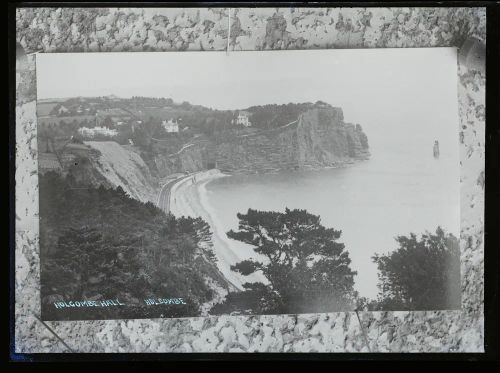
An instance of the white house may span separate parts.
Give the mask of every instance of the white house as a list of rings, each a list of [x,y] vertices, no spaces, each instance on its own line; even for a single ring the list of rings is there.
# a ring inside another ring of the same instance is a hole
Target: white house
[[[98,135],[100,135],[108,137],[113,137],[117,135],[118,134],[117,130],[113,129],[110,129],[106,127],[94,127],[92,128],[82,127],[78,129],[78,131],[82,136],[87,137],[93,138]]]
[[[236,120],[236,124],[246,126],[244,127],[248,127],[251,126],[251,122],[249,120],[250,113],[249,113],[245,111],[240,111]]]
[[[169,119],[168,121],[164,120],[163,119],[162,125],[167,133],[178,133],[179,131],[179,126],[176,120]]]

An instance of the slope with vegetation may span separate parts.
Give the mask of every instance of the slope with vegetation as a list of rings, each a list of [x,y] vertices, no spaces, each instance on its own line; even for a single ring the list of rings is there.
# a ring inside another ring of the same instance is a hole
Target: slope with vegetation
[[[52,172],[40,176],[40,241],[42,314],[45,319],[83,319],[199,316],[203,305],[215,297],[214,290],[209,284],[214,281],[219,287],[227,288],[227,284],[217,269],[210,246],[211,234],[207,223],[200,219],[167,216],[151,203],[143,203],[130,197],[119,187],[115,189],[95,188],[80,184],[70,176],[64,178]],[[106,308],[56,308],[53,302],[66,301],[98,300],[117,299],[127,306]],[[181,297],[186,301],[185,305],[146,306],[144,299],[157,298]]]

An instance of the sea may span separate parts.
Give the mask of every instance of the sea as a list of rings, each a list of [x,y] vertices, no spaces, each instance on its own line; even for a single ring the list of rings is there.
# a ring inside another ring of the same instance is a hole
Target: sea
[[[249,208],[270,211],[283,211],[287,208],[294,209],[304,209],[313,214],[321,216],[322,225],[343,231],[339,240],[343,242],[351,260],[351,268],[356,271],[355,288],[361,296],[375,299],[377,295],[378,269],[372,258],[376,254],[386,254],[398,248],[395,237],[412,233],[419,235],[428,231],[434,232],[438,226],[458,237],[460,230],[460,185],[458,132],[444,133],[429,131],[409,131],[403,127],[390,131],[369,132],[371,159],[337,168],[308,171],[287,171],[271,174],[235,175],[215,179],[204,186],[206,203],[217,226],[213,227],[233,251],[244,253],[253,251],[252,247],[226,237],[225,232],[238,229],[237,213],[245,213]],[[440,157],[435,159],[432,146],[437,139],[440,146]]]

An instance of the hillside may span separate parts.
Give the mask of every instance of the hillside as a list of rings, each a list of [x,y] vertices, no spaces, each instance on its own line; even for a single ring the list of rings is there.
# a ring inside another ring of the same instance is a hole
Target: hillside
[[[209,226],[200,218],[196,219],[168,216],[155,205],[160,187],[174,174],[188,173],[215,168],[227,173],[264,173],[285,170],[302,170],[341,166],[369,158],[368,140],[361,127],[344,121],[342,109],[319,102],[315,104],[270,105],[248,109],[252,126],[239,126],[233,121],[235,113],[216,111],[183,103],[174,110],[185,110],[193,122],[196,117],[202,127],[176,133],[164,133],[159,119],[151,118],[143,122],[135,117],[132,122],[113,125],[120,134],[117,138],[83,139],[73,134],[79,125],[77,121],[68,122],[62,127],[43,126],[39,132],[40,248],[42,287],[42,311],[44,319],[61,319],[65,320],[114,318],[202,316],[230,286],[214,263]],[[56,309],[53,302],[84,300],[118,299],[126,305],[119,308]],[[174,308],[164,306],[153,308],[144,304],[144,299],[160,297],[166,295],[190,299],[187,304]],[[85,109],[84,101],[75,99],[74,106]],[[119,99],[113,98],[114,103],[125,104]],[[115,107],[113,113],[122,113]]]
[[[202,219],[180,218],[166,215],[151,203],[143,203],[128,196],[122,189],[95,188],[76,182],[72,176],[62,177],[56,173],[51,172],[40,176],[40,240],[42,317],[47,320],[59,319],[64,320],[116,318],[174,317],[200,316],[206,304],[218,296],[214,290],[228,288],[216,266],[210,247],[204,244],[212,238],[208,226]],[[113,307],[56,308],[53,302],[98,301],[110,299],[118,300],[125,306]],[[146,306],[144,299],[167,297],[182,297],[187,304],[172,306]]]
[[[113,141],[88,141],[85,144],[98,151],[100,155],[96,164],[97,169],[113,187],[120,187],[131,197],[143,202],[154,202],[156,200],[158,187],[156,180],[154,180],[148,167],[139,154],[124,147]]]
[[[155,201],[160,186],[163,180],[173,174],[217,168],[226,173],[260,173],[335,167],[370,158],[368,140],[360,125],[345,123],[342,109],[322,102],[280,105],[269,105],[249,107],[244,111],[249,117],[250,126],[238,125],[235,121],[236,111],[220,111],[185,103],[178,104],[169,99],[140,98],[123,99],[109,98],[75,98],[62,103],[67,110],[84,111],[94,106],[105,107],[106,113],[126,114],[131,122],[115,122],[107,116],[102,125],[111,126],[118,136],[82,139],[77,119],[59,127],[45,126],[51,119],[44,118],[39,129],[40,173],[55,169],[64,174],[71,173],[78,180],[108,187],[121,186],[128,195],[142,201]],[[179,125],[179,133],[167,133],[161,123],[162,118],[168,119],[177,118]],[[84,124],[90,126],[91,120]],[[55,122],[61,118],[54,117]]]

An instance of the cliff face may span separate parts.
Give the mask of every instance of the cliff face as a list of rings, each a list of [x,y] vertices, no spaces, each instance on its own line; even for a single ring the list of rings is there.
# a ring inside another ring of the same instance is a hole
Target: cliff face
[[[297,121],[285,126],[272,130],[258,132],[254,134],[238,136],[217,146],[215,150],[217,166],[221,171],[243,173],[261,173],[285,170],[315,169],[340,165],[363,159],[367,159],[369,155],[367,138],[360,125],[355,125],[344,122],[343,113],[340,108],[327,107],[321,108],[317,107],[300,115]]]
[[[178,153],[155,156],[154,163],[157,171],[160,177],[164,177],[170,174],[184,172],[194,172],[212,168],[214,163],[213,156],[213,144],[207,141],[186,144]]]
[[[342,109],[336,108],[329,109],[313,109],[301,115],[298,126],[296,135],[298,140],[299,168],[315,168],[327,166],[332,166],[344,163],[348,163],[354,160],[365,159],[369,157],[367,137],[363,132],[361,126],[344,122]]]
[[[43,174],[49,171],[54,171],[66,175],[70,175],[76,182],[97,187],[101,185],[107,188],[115,188],[119,186],[131,197],[144,202],[156,202],[159,187],[158,180],[152,176],[150,169],[139,154],[127,146],[123,146],[113,141],[89,141],[84,144],[70,144],[57,153],[39,153],[39,173]]]
[[[113,187],[120,186],[127,194],[136,199],[143,202],[156,202],[158,185],[156,181],[152,176],[150,170],[140,155],[131,150],[112,141],[105,141],[101,142],[95,141],[89,141],[85,144],[99,152],[100,156],[92,162],[94,167],[98,172],[107,181],[105,182]]]
[[[327,107],[316,107],[300,115],[296,121],[281,127],[270,130],[260,130],[253,133],[230,137],[218,144],[213,144],[208,141],[189,144],[175,154],[163,155],[155,157],[155,164],[160,177],[179,172],[192,172],[214,167],[230,173],[257,173],[276,172],[282,170],[293,170],[316,169],[337,166],[368,158],[370,154],[368,148],[368,140],[360,125],[356,125],[344,122],[342,108]]]

